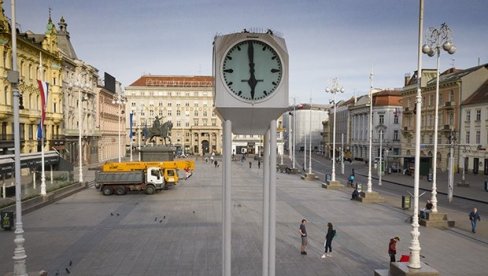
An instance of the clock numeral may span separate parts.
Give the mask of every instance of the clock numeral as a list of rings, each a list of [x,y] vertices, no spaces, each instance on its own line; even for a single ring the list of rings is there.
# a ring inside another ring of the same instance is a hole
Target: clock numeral
[[[266,51],[266,46],[263,46],[262,51]]]
[[[229,73],[233,73],[233,69],[225,69],[224,72]]]
[[[227,85],[230,86],[234,83],[232,82],[228,82]]]
[[[237,50],[240,51],[241,51],[241,50],[240,46],[237,46]]]
[[[226,59],[231,60],[232,60],[232,57],[230,56],[226,56]]]
[[[276,55],[271,58],[273,60],[274,60],[278,57]]]
[[[279,69],[271,69],[271,73],[276,73],[282,71]]]
[[[241,96],[242,92],[243,91],[239,91],[238,94],[238,96]]]
[[[273,85],[277,85],[277,83],[273,81],[272,83]]]
[[[264,95],[268,95],[267,91],[265,89],[263,92]]]

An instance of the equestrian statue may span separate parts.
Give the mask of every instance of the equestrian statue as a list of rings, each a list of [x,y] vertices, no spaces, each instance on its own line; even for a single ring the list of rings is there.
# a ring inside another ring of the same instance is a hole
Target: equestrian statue
[[[161,124],[160,120],[163,119],[156,116],[154,122],[153,120],[153,125],[151,128],[147,128],[147,126],[144,130],[144,136],[149,139],[146,141],[151,141],[154,136],[158,136],[162,138],[164,145],[170,145],[172,144],[170,136],[171,136],[171,132],[173,125],[171,121],[166,121],[165,123]],[[169,144],[166,142],[169,141]]]

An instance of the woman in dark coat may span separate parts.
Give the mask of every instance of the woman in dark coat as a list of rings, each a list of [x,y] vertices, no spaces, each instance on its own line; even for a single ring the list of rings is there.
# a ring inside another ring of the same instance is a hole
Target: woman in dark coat
[[[333,227],[332,223],[329,222],[327,225],[328,226],[327,233],[325,239],[324,248],[325,246],[325,251],[323,255],[322,254],[322,258],[325,258],[326,256],[331,257],[332,249],[331,244],[332,246],[332,241],[336,233],[336,230],[333,229]]]

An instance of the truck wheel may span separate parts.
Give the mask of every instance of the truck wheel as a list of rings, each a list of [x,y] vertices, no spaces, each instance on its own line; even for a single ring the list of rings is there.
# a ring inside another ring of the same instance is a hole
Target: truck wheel
[[[108,195],[112,195],[113,191],[113,189],[112,188],[107,186],[108,187],[103,187],[102,191],[103,193],[103,195],[110,196]]]
[[[152,185],[148,185],[147,187],[146,185],[145,193],[149,195],[154,194],[155,190],[155,187]]]
[[[115,194],[118,195],[124,195],[126,194],[126,190],[124,186],[117,186],[115,189]]]

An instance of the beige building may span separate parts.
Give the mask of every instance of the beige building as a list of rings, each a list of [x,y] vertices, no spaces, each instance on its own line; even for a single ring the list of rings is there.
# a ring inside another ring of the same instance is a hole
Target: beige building
[[[152,127],[157,118],[161,124],[171,120],[173,126],[170,136],[172,144],[184,152],[199,155],[212,152],[222,153],[222,128],[220,120],[213,111],[213,78],[209,76],[169,76],[143,75],[124,90],[127,98],[126,113],[126,119],[129,123],[129,114],[133,112],[133,147],[152,143],[157,144],[165,143],[161,138],[154,138],[150,141],[144,135],[143,129]],[[128,122],[126,128],[126,133],[130,132]],[[126,139],[126,146],[131,142]]]
[[[459,143],[461,142],[460,136],[465,135],[466,129],[461,129],[461,103],[474,93],[488,78],[488,64],[462,70],[452,68],[440,74],[439,102],[438,109],[438,139],[437,168],[443,171],[447,170],[449,158],[449,144],[452,142],[456,144],[454,152],[454,164],[456,164],[455,172],[461,156]],[[421,154],[420,174],[425,175],[430,171],[434,136],[435,102],[436,82],[435,78],[436,74],[434,69],[423,69],[422,74],[421,82],[422,96],[421,129]],[[403,114],[401,143],[404,162],[412,163],[414,159],[415,145],[415,133],[417,77],[416,71],[412,77],[408,76],[405,79],[405,85],[402,91],[402,98]]]
[[[57,31],[49,17],[45,34],[35,34],[29,31],[23,33],[18,31],[17,42],[17,70],[20,75],[19,91],[21,95],[20,125],[20,141],[21,153],[31,153],[41,151],[41,144],[37,137],[38,126],[41,116],[41,99],[37,80],[42,80],[49,83],[49,93],[46,108],[46,117],[44,123],[44,135],[45,139],[44,150],[49,150],[63,140],[62,126],[63,114],[63,98],[61,88],[62,81],[61,66],[61,59],[58,47]],[[13,153],[14,144],[13,133],[13,98],[12,87],[7,78],[7,72],[12,70],[12,46],[9,20],[2,9],[0,16],[0,76],[0,88],[3,95],[0,99],[0,121],[1,125],[0,140],[0,154]],[[0,1],[1,6],[4,1]]]

